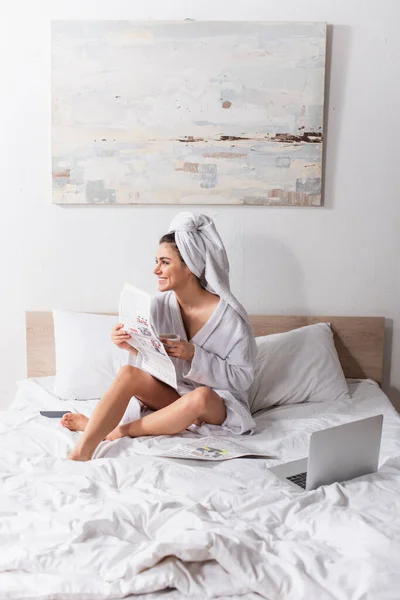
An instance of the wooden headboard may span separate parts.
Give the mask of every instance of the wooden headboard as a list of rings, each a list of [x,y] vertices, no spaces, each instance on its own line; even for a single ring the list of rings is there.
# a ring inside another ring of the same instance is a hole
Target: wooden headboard
[[[300,327],[321,322],[331,322],[336,347],[345,377],[350,378],[370,378],[381,384],[382,378],[384,334],[385,317],[321,317],[299,316],[265,315],[251,315],[250,319],[256,336],[285,332]],[[55,374],[55,358],[53,321],[51,312],[26,312],[27,351],[27,373],[28,377],[50,376]]]

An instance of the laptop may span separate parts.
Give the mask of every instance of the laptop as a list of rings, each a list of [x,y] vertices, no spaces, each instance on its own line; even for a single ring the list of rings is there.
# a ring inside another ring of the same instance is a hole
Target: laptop
[[[311,433],[308,458],[290,462],[268,469],[279,478],[297,489],[312,490],[324,485],[348,480],[377,471],[378,465],[382,430],[383,414],[366,418]]]

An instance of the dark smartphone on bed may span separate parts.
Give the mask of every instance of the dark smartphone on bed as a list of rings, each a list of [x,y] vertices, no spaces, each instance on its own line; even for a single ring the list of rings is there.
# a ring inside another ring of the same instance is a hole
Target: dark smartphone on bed
[[[40,411],[40,414],[45,417],[52,418],[62,418],[63,416],[64,415],[71,412],[72,411]]]

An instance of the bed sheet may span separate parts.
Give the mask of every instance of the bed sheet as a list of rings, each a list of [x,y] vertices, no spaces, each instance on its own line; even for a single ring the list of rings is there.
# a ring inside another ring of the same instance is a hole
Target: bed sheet
[[[369,380],[349,382],[350,400],[279,407],[256,414],[256,434],[239,438],[251,449],[267,449],[270,458],[243,458],[220,462],[160,458],[149,453],[169,446],[179,437],[194,436],[190,431],[183,436],[161,436],[157,438],[124,439],[104,443],[99,458],[87,463],[76,463],[64,459],[81,434],[63,429],[58,422],[39,417],[38,409],[75,410],[90,415],[96,401],[66,403],[53,396],[51,378],[21,382],[14,403],[0,418],[1,449],[0,504],[0,598],[64,599],[169,598],[255,598],[300,600],[351,599],[398,600],[400,545],[400,418],[378,386]],[[385,414],[379,472],[309,492],[298,491],[286,486],[268,471],[269,466],[306,456],[310,433],[318,429],[379,413]]]

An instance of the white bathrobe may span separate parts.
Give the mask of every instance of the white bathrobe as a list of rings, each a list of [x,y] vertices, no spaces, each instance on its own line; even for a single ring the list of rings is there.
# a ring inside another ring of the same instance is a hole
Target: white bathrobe
[[[152,326],[157,334],[172,333],[179,335],[181,339],[194,344],[195,352],[191,362],[171,357],[176,369],[179,395],[183,395],[200,386],[211,387],[225,402],[227,414],[226,421],[220,426],[203,424],[200,428],[194,425],[190,428],[205,435],[213,431],[223,429],[235,434],[251,433],[256,426],[250,412],[247,392],[254,378],[254,369],[257,351],[252,328],[234,309],[221,298],[219,304],[210,318],[192,339],[188,340],[176,296],[173,291],[156,294],[152,299],[151,312]],[[140,367],[140,353],[135,365]]]

